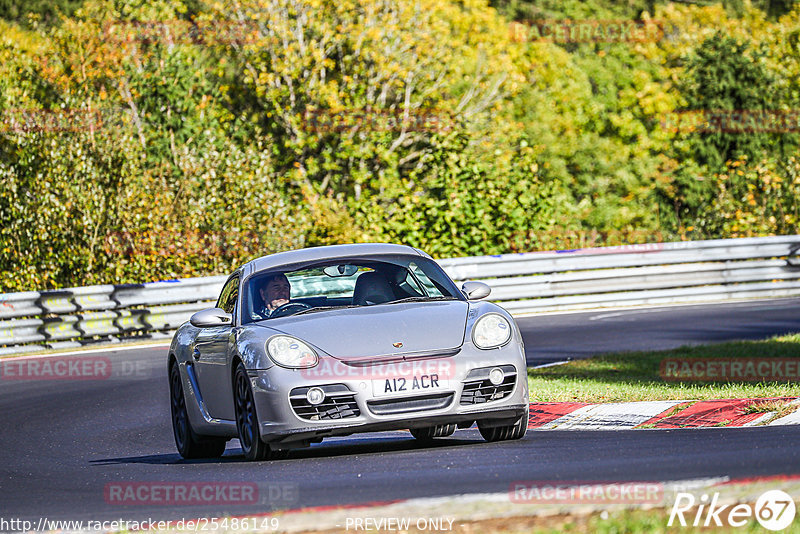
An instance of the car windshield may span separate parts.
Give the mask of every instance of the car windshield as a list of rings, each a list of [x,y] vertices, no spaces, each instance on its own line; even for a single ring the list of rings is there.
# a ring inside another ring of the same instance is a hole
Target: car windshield
[[[291,315],[316,313],[334,309],[411,302],[466,299],[434,260],[420,256],[382,256],[366,258],[344,258],[293,267],[289,269],[273,269],[251,275],[245,283],[243,294],[243,322],[247,323]]]

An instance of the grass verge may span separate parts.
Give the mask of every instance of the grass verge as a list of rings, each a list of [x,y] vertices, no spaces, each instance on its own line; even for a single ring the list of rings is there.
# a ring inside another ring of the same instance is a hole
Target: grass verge
[[[291,534],[349,534],[355,529],[346,527],[349,516],[351,526],[355,518],[371,518],[373,522],[386,518],[421,517],[446,519],[444,530],[457,534],[519,534],[572,533],[576,534],[665,533],[673,532],[688,533],[728,532],[732,533],[769,532],[760,526],[754,514],[759,510],[764,513],[763,503],[757,508],[760,497],[767,491],[780,490],[795,502],[800,494],[800,479],[791,475],[739,481],[703,480],[663,482],[663,497],[660,503],[589,503],[582,500],[550,502],[546,499],[523,502],[491,498],[485,500],[456,496],[425,502],[421,501],[358,509],[303,513],[281,517],[281,527]],[[435,532],[430,528],[420,528],[417,520],[412,518],[408,529],[375,529],[380,532],[405,532],[409,534],[421,534]],[[800,534],[800,521],[796,516],[784,532]],[[716,512],[709,518],[709,504],[700,504],[712,498]],[[730,514],[737,504],[741,509],[734,518]],[[772,501],[769,508],[774,511],[780,503]],[[677,513],[675,505],[679,498],[682,502]],[[687,497],[695,503],[687,508]],[[686,526],[680,525],[681,517]]]
[[[614,511],[602,514],[580,515],[558,515],[546,518],[536,517],[516,517],[476,521],[461,525],[462,529],[454,529],[454,532],[496,534],[557,534],[561,533],[590,534],[651,533],[673,533],[678,532],[682,534],[719,533],[736,533],[769,532],[752,519],[747,520],[743,526],[735,527],[725,523],[721,527],[714,525],[707,527],[700,526],[694,527],[691,523],[693,516],[688,518],[686,527],[681,526],[675,521],[672,527],[667,526],[670,511],[666,509],[653,509],[651,510],[632,510]],[[796,521],[786,529],[781,531],[787,534],[800,534],[800,522]],[[408,534],[417,534],[412,530]]]
[[[520,516],[467,521],[454,524],[451,531],[455,534],[556,534],[566,533],[585,534],[658,533],[673,533],[678,532],[682,534],[735,533],[769,532],[761,527],[755,520],[750,519],[741,527],[734,527],[724,523],[721,528],[715,525],[710,527],[692,527],[690,517],[686,528],[676,523],[671,527],[667,526],[670,511],[666,509],[652,509],[650,510],[624,510],[591,514],[558,514],[546,517],[536,516]],[[800,534],[800,522],[796,522],[781,532],[788,534]],[[315,534],[348,534],[346,529],[333,529],[326,531],[316,531]],[[404,532],[408,534],[430,534],[432,530],[421,530],[412,528]],[[309,531],[300,534],[313,534]],[[379,532],[393,532],[388,530]]]
[[[800,397],[800,383],[793,381],[775,381],[719,382],[680,380],[664,380],[660,369],[664,360],[719,359],[736,360],[745,363],[757,358],[796,359],[800,364],[800,334],[792,334],[759,341],[746,341],[678,348],[667,351],[618,353],[602,355],[561,365],[528,370],[531,402],[610,402],[664,400],[698,400],[736,398]]]

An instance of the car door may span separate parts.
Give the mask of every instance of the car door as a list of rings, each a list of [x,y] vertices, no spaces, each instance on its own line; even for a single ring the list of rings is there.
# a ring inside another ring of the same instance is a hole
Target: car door
[[[232,342],[239,288],[240,277],[238,272],[229,278],[224,285],[216,306],[233,315],[232,324],[223,326],[204,328],[198,333],[193,351],[193,361],[200,391],[207,410],[210,416],[217,419],[234,420],[232,396],[232,372],[228,367],[228,352]]]

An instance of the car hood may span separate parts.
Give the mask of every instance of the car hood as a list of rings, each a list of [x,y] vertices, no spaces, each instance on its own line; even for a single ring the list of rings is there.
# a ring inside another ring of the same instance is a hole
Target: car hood
[[[463,301],[441,301],[377,305],[319,312],[264,321],[260,325],[293,336],[310,343],[331,356],[343,360],[396,359],[400,356],[410,356],[442,353],[460,347],[463,343],[469,305]],[[403,343],[398,348],[395,343]]]

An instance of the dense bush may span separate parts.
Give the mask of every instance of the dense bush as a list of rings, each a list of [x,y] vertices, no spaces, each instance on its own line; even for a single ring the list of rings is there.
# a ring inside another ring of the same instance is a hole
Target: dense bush
[[[30,23],[31,19],[40,20],[51,23],[57,23],[59,15],[71,15],[83,2],[83,0],[0,0],[0,18],[24,24]]]

